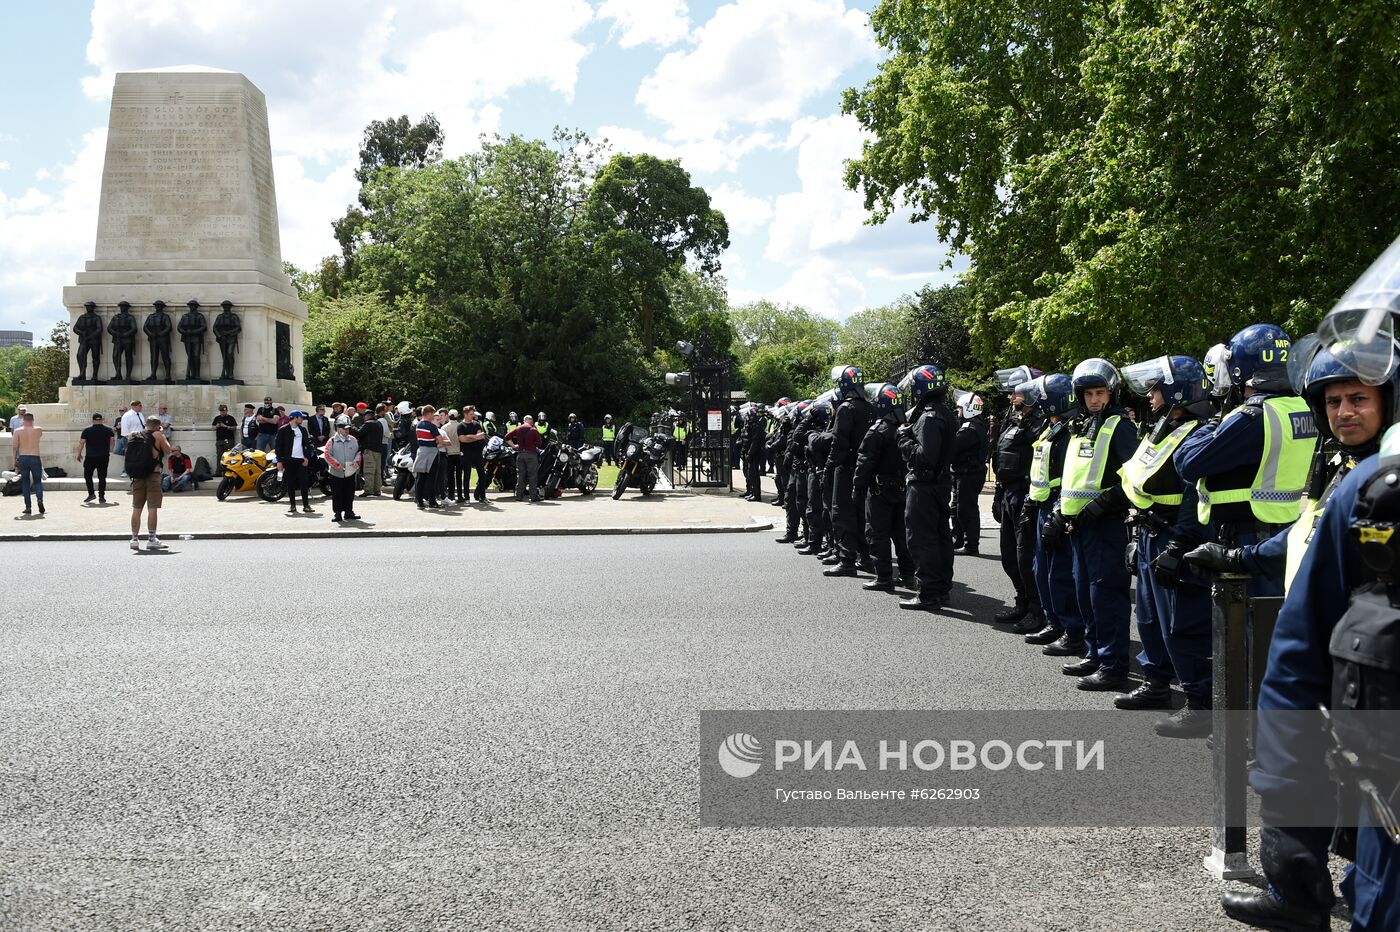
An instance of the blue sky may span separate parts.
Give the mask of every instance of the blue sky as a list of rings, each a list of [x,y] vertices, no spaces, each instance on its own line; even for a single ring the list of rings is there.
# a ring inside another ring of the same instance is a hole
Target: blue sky
[[[397,6],[377,0],[242,0],[235,4],[166,0],[99,0],[89,3],[9,4],[0,45],[0,301],[0,330],[24,326],[42,336],[61,315],[61,290],[92,256],[106,119],[113,73],[189,63],[242,71],[268,96],[284,258],[306,266],[335,251],[329,224],[354,197],[353,169],[361,130],[369,119],[434,112],[444,125],[449,156],[474,148],[481,131],[546,136],[555,125],[578,128],[621,149],[678,158],[730,219],[733,245],[723,260],[735,303],[762,297],[797,303],[836,318],[889,302],[927,282],[952,278],[933,227],[897,216],[880,228],[866,227],[859,197],[840,185],[842,160],[858,153],[861,132],[839,112],[839,93],[873,75],[879,54],[865,19],[872,0],[735,0],[726,3],[677,0],[417,0]]]

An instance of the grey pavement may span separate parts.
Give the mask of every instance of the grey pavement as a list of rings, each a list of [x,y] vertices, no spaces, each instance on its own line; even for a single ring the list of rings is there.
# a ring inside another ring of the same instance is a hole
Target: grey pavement
[[[891,597],[862,593],[858,580],[820,578],[815,561],[771,542],[774,533],[675,537],[173,541],[170,553],[137,555],[114,543],[0,543],[14,610],[0,633],[0,779],[0,928],[29,930],[166,929],[1231,929],[1216,905],[1221,888],[1200,867],[1210,841],[1206,829],[832,829],[699,829],[697,724],[701,708],[1104,708],[1108,698],[1074,691],[1053,663],[989,623],[1007,588],[995,553],[959,561],[954,606],[943,616],[898,612]]]

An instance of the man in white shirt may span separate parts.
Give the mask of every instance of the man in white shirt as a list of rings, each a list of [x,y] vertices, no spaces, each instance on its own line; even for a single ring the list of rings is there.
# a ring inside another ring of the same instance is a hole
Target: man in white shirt
[[[136,400],[131,403],[130,409],[122,416],[119,427],[119,436],[126,437],[133,433],[141,432],[146,429],[145,417],[142,413],[142,404],[140,400]]]
[[[173,421],[168,411],[168,405],[161,402],[158,406],[158,415],[161,425],[161,429],[165,436],[167,441],[171,441],[173,432]]]

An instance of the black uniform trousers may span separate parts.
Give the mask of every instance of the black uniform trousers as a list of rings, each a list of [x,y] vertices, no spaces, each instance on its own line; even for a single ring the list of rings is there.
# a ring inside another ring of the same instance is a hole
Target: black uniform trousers
[[[891,558],[891,543],[897,560],[898,574],[902,577],[913,571],[913,563],[906,539],[905,516],[905,496],[899,493],[881,494],[870,492],[865,498],[866,520],[865,537],[877,579],[892,580],[894,568]]]
[[[831,517],[832,535],[843,563],[854,563],[858,560],[868,560],[870,556],[864,533],[865,515],[864,492],[857,494],[853,487],[853,467],[838,465],[834,472],[831,495]]]
[[[809,539],[815,544],[821,544],[827,536],[827,524],[824,504],[823,477],[820,470],[809,470],[807,476],[807,518]]]
[[[907,482],[905,502],[905,524],[907,541],[918,581],[918,596],[923,601],[947,602],[953,578],[953,551],[951,529],[951,479],[946,477],[940,480],[911,479]]]
[[[762,470],[756,456],[751,454],[745,461],[745,495],[761,498],[761,480]]]
[[[1023,518],[1022,511],[1029,490],[1029,486],[1004,486],[1001,491],[1002,499],[1002,519],[1000,523],[1000,547],[1003,570],[1014,586],[1016,607],[1027,607],[1030,613],[1041,615],[1040,599],[1033,568],[1036,545],[1036,517]]]
[[[955,544],[959,546],[965,545],[974,552],[979,549],[980,529],[979,495],[985,483],[985,472],[980,470],[974,472],[970,471],[953,473],[954,492],[953,499],[955,504],[952,525],[952,533]]]
[[[777,493],[777,498],[780,506],[785,506],[787,499],[788,471],[783,458],[780,454],[775,466],[775,482]]]
[[[784,504],[786,512],[786,531],[789,538],[799,538],[799,529],[806,517],[807,491],[804,472],[800,470],[789,470],[787,490]]]

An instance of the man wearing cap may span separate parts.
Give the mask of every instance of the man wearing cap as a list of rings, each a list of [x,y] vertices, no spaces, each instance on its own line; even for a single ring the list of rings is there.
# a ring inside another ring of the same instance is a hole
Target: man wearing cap
[[[244,407],[240,430],[241,444],[245,449],[254,449],[258,430],[255,406],[251,403],[246,403]]]
[[[277,408],[272,404],[272,400],[269,396],[264,399],[263,406],[257,409],[256,414],[257,433],[255,439],[255,448],[264,452],[275,448],[279,429]]]
[[[93,413],[91,425],[81,432],[77,450],[77,459],[83,464],[85,481],[88,493],[84,503],[89,503],[96,499],[105,505],[105,490],[110,456],[115,445],[116,437],[115,432],[105,425],[102,413]],[[98,478],[98,484],[95,492],[93,478],[95,473]]]
[[[305,413],[300,410],[294,410],[288,413],[289,421],[275,435],[275,450],[277,457],[277,468],[287,494],[289,503],[288,515],[297,514],[295,499],[299,489],[302,500],[302,512],[311,513],[312,509],[309,503],[309,492],[310,468],[313,447],[310,434],[304,423]]]
[[[234,446],[238,431],[238,423],[233,416],[229,413],[227,404],[219,404],[218,413],[213,420],[212,425],[215,429],[216,435],[216,463],[221,461],[224,454]]]
[[[9,429],[12,433],[22,426],[23,416],[27,411],[27,407],[22,404],[17,407],[16,412],[9,420]]]

